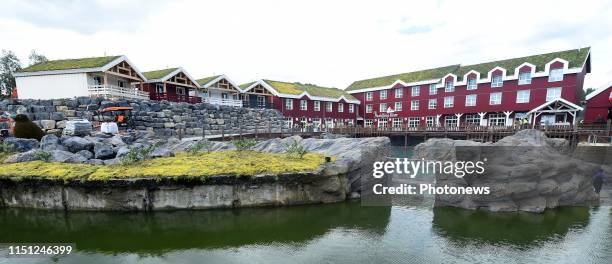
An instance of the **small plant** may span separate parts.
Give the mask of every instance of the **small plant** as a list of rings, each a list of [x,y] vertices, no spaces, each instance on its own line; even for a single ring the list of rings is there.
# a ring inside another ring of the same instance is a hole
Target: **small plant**
[[[8,154],[16,152],[16,149],[14,145],[12,144],[10,144],[5,142],[1,142],[3,143],[0,143],[0,153],[3,153]]]
[[[295,140],[294,140],[290,143],[285,143],[284,145],[286,149],[286,152],[289,157],[301,159],[308,151],[302,144]]]
[[[253,139],[241,139],[239,140],[234,140],[233,143],[236,146],[237,150],[241,151],[248,150],[254,146],[258,143],[257,140]]]
[[[205,139],[197,141],[194,145],[193,145],[186,149],[187,152],[191,155],[196,155],[204,150],[208,153],[210,153],[214,144],[211,142]]]
[[[156,146],[155,145],[151,145],[147,147],[136,148],[130,149],[130,150],[126,155],[121,158],[119,163],[122,165],[130,165],[136,163],[137,161],[144,160],[148,159],[150,154],[154,150]]]
[[[37,150],[34,154],[36,158],[43,161],[48,162],[51,160],[51,153],[48,152],[43,150]]]

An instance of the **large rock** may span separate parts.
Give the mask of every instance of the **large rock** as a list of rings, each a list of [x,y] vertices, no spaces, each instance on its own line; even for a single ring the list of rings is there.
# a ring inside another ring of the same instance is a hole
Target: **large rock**
[[[23,152],[38,148],[39,144],[38,140],[34,139],[29,139],[10,137],[5,139],[4,140],[4,144],[5,143],[12,146],[16,151]]]
[[[60,139],[57,136],[53,134],[48,134],[50,135],[45,135],[41,140],[40,144],[40,148],[43,150],[65,150],[65,146],[61,145]]]
[[[63,137],[61,141],[63,146],[69,151],[75,153],[82,150],[86,150],[90,151],[93,150],[94,144],[94,143],[84,138],[80,137],[73,136],[71,137]]]
[[[13,163],[26,162],[40,160],[40,158],[38,154],[37,153],[38,149],[34,149],[26,152],[15,154],[10,156],[3,161],[6,163]]]
[[[97,142],[99,143],[95,143],[94,150],[94,155],[95,159],[102,159],[102,160],[114,158],[115,154],[115,153],[111,144],[101,143],[103,142]]]

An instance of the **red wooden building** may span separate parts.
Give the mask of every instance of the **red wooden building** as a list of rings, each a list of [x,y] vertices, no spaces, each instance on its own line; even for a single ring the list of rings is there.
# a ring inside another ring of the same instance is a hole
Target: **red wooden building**
[[[200,87],[196,81],[184,70],[181,68],[170,68],[166,69],[144,72],[143,73],[147,80],[140,88],[143,91],[148,92],[151,100],[156,100],[158,101],[165,100],[173,102],[179,102],[198,103],[202,102],[201,97],[197,96],[197,91]]]
[[[612,120],[612,84],[608,84],[594,91],[586,96],[586,107],[584,119],[584,123],[590,124],[591,123],[606,123]]]
[[[356,81],[345,90],[362,102],[359,108],[359,122],[366,126],[389,127],[456,126],[467,124],[498,126],[511,125],[519,121],[534,124],[571,124],[575,122],[576,113],[583,109],[578,106],[578,95],[583,86],[585,74],[590,73],[590,47],[470,65],[455,65],[388,76]]]
[[[350,126],[355,124],[358,116],[357,111],[360,102],[353,96],[340,89],[323,87],[311,84],[293,83],[268,80],[261,80],[240,86],[243,93],[244,105],[278,109],[285,117],[286,125],[291,126],[311,127],[318,128],[327,127]]]

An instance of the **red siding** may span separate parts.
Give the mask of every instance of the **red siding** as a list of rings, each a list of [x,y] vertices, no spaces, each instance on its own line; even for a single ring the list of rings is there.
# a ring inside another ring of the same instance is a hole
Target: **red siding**
[[[273,99],[273,103],[274,107],[282,113],[284,117],[302,118],[300,117],[311,118],[320,118],[324,119],[328,118],[337,119],[345,119],[355,120],[357,116],[358,106],[359,105],[355,105],[355,110],[353,113],[349,113],[349,103],[343,100],[339,102],[344,104],[344,112],[340,113],[338,110],[338,102],[332,102],[332,112],[326,112],[325,105],[328,102],[324,101],[320,101],[320,111],[314,111],[314,101],[305,96],[299,99],[293,99],[293,110],[287,110],[285,106],[285,98],[278,97],[274,96]],[[300,100],[307,100],[307,110],[300,110]]]
[[[584,119],[584,123],[594,123],[600,116],[604,121],[608,118],[608,114],[612,109],[612,103],[609,99],[610,94],[612,91],[612,87],[609,88],[595,96],[586,102],[586,110]]]

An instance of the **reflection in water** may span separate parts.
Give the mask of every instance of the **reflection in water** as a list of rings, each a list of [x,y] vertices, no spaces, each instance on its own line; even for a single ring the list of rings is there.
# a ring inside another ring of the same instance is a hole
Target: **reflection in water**
[[[335,228],[350,228],[370,233],[375,236],[382,236],[389,221],[391,207],[362,207],[356,202],[323,205],[301,206],[278,208],[256,208],[250,209],[140,213],[100,212],[68,212],[16,209],[0,210],[0,242],[56,242],[75,243],[79,251],[92,251],[112,253],[128,252],[157,254],[178,249],[207,249],[275,243],[304,243],[323,235]]]
[[[545,240],[555,237],[561,237],[566,235],[570,229],[581,229],[586,227],[589,221],[589,208],[583,207],[569,207],[547,210],[543,214],[523,213],[493,213],[480,210],[474,211],[449,207],[434,208],[433,230],[441,236],[456,241],[471,241],[487,243],[507,243],[519,246],[527,246],[539,241]]]

